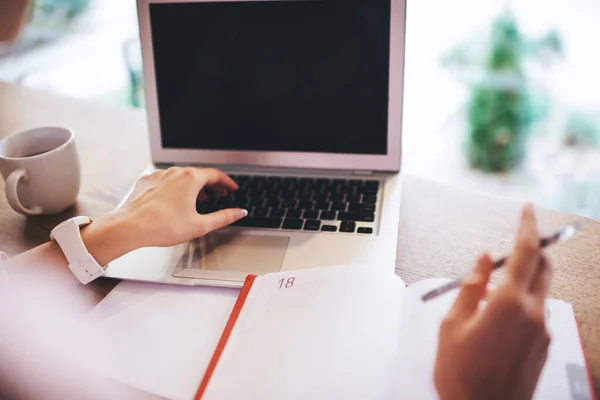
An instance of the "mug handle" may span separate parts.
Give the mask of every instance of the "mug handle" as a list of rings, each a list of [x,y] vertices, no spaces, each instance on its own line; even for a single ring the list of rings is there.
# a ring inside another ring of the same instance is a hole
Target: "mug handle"
[[[36,206],[30,209],[22,205],[22,204],[18,198],[17,189],[18,185],[20,181],[27,182],[28,178],[27,173],[25,169],[17,169],[10,174],[6,181],[6,185],[5,190],[8,202],[11,207],[16,211],[22,214],[27,215],[38,215],[42,214],[42,210],[40,206]]]

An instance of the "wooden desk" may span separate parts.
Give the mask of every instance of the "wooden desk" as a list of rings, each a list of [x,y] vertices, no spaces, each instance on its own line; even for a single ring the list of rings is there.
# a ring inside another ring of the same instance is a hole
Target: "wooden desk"
[[[140,110],[115,108],[60,97],[15,86],[0,83],[0,138],[20,130],[45,125],[58,125],[72,128],[75,132],[82,165],[82,188],[77,208],[58,216],[29,218],[18,215],[9,208],[4,195],[0,195],[0,250],[12,255],[33,247],[47,240],[50,230],[60,221],[74,214],[98,216],[114,208],[138,176],[151,161],[147,144],[145,114]],[[403,183],[402,215],[399,230],[399,246],[396,272],[409,284],[423,278],[457,276],[465,272],[472,264],[479,252],[486,250],[495,255],[503,254],[510,249],[521,205],[497,198],[467,192],[411,177],[405,177]],[[586,356],[590,366],[596,389],[600,393],[600,222],[593,225],[566,245],[549,251],[556,267],[550,296],[573,302],[579,322]],[[550,230],[578,217],[540,209],[538,215],[542,229]],[[111,281],[105,280],[93,285],[98,302],[116,284]]]

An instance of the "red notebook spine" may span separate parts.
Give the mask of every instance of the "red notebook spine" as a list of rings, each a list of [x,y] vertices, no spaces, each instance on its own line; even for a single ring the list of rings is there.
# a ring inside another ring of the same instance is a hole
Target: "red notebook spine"
[[[222,354],[243,307],[252,286],[257,276],[255,275],[248,275],[245,281],[222,334],[211,359],[198,389],[194,397],[194,400],[200,400],[205,392],[209,382]]]

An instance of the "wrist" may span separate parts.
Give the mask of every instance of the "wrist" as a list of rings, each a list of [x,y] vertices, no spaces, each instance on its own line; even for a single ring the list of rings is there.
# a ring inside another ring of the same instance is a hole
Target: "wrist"
[[[135,225],[132,219],[127,217],[127,213],[120,210],[116,210],[99,218],[81,230],[81,237],[88,251],[100,265],[104,267],[116,259],[138,248],[135,240],[138,236],[135,231]]]

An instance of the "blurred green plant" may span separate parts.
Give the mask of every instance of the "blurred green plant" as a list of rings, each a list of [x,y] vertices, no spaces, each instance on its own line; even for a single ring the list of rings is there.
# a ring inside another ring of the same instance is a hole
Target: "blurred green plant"
[[[26,23],[22,33],[13,45],[0,47],[0,58],[4,57],[11,54],[17,54],[25,52],[35,47],[52,41],[64,35],[71,27],[73,22],[82,14],[86,11],[90,4],[91,0],[30,0],[26,18]]]
[[[597,147],[600,143],[600,128],[597,121],[590,115],[578,112],[573,112],[568,118],[566,124],[566,130],[563,142],[566,146],[573,147]]]
[[[90,0],[32,0],[30,4],[28,21],[30,25],[46,27],[63,27],[70,24],[74,19],[85,11],[89,7]]]
[[[129,104],[136,107],[144,108],[144,91],[143,68],[140,39],[137,36],[126,41],[123,46],[123,54],[125,63],[129,77]]]
[[[551,62],[550,58],[562,51],[561,40],[555,31],[538,40],[530,40],[523,37],[512,14],[507,11],[493,22],[490,41],[479,46],[460,45],[443,58],[444,65],[451,68],[470,69],[469,75],[477,77],[470,82],[471,94],[467,111],[467,119],[469,127],[467,139],[467,154],[470,166],[488,172],[505,172],[518,165],[524,157],[528,128],[537,120],[543,117],[547,108],[542,100],[536,99],[523,68],[523,64],[527,57],[533,57],[544,63]],[[473,68],[478,72],[473,74]]]
[[[68,20],[71,20],[83,12],[87,8],[89,4],[89,0],[42,0],[40,6],[42,10],[46,13],[51,14],[59,12],[64,12]]]

